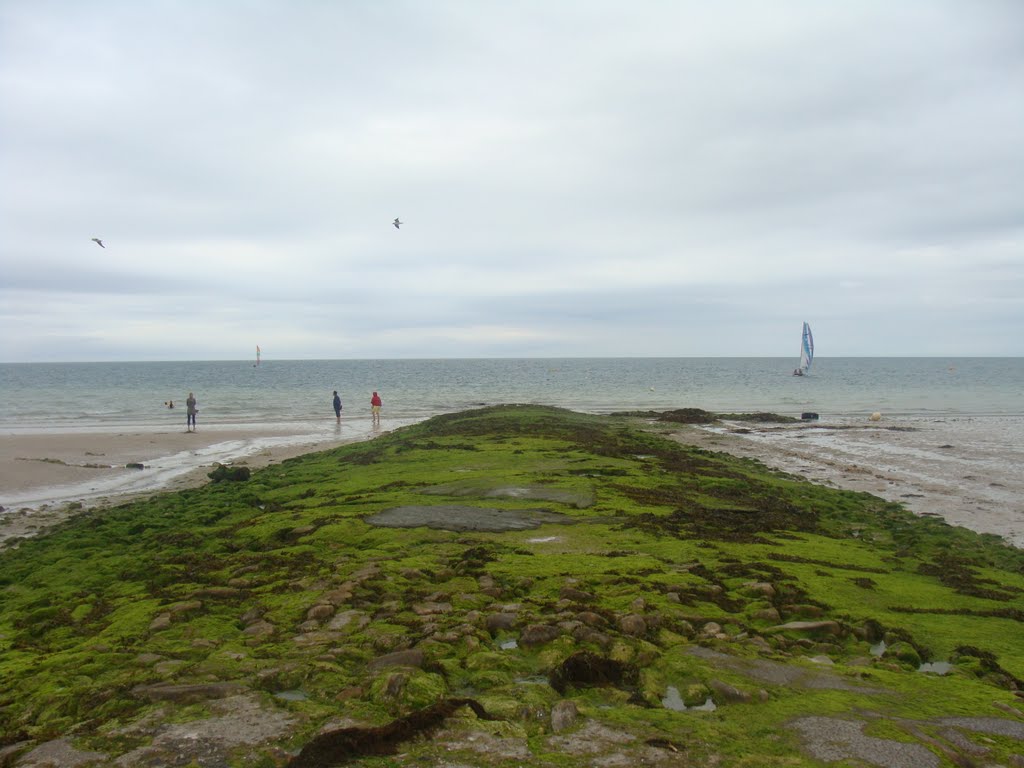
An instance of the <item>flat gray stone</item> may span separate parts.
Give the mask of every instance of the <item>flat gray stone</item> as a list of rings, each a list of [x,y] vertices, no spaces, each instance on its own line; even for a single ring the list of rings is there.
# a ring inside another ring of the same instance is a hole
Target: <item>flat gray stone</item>
[[[453,531],[479,531],[496,532],[533,529],[548,523],[573,523],[572,518],[549,510],[537,509],[504,509],[451,505],[411,505],[388,509],[365,518],[366,523],[380,527],[401,528],[425,527]]]

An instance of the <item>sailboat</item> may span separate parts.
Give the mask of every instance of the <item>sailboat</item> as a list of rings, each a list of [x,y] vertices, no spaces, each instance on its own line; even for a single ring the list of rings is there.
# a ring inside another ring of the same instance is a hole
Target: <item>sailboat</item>
[[[807,374],[812,364],[814,353],[814,347],[813,336],[809,324],[805,321],[803,325],[799,366],[793,372],[793,376],[802,376]]]
[[[253,367],[258,367],[260,364],[260,357],[261,353],[259,345],[257,345],[256,348],[256,359],[255,363]]]

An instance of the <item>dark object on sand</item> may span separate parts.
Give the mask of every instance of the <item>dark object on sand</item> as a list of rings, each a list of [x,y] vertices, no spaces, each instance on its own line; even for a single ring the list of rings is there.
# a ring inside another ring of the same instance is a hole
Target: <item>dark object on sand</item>
[[[250,469],[247,467],[231,467],[217,463],[214,470],[207,474],[214,482],[231,481],[247,481],[250,477]]]
[[[819,420],[819,414],[815,412],[804,412],[800,415],[802,420]]]
[[[145,468],[144,464],[137,462],[130,462],[125,465],[126,468],[133,469],[137,469],[141,470]]]

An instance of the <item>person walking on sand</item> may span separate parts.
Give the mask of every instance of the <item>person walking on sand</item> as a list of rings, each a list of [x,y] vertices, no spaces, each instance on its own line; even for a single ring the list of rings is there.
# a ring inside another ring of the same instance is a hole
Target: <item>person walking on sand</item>
[[[194,432],[196,428],[196,417],[197,411],[196,404],[196,400],[193,393],[189,392],[186,402],[187,410],[187,432]]]
[[[336,414],[336,418],[339,423],[342,409],[342,405],[340,397],[336,389],[333,393],[333,407]]]
[[[370,403],[371,401],[372,424],[380,424],[380,411],[382,404],[382,400],[376,391],[373,391]]]

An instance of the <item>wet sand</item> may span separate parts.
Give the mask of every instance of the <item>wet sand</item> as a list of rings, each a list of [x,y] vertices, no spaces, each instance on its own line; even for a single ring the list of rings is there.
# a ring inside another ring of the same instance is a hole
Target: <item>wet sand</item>
[[[372,436],[368,429],[346,424],[345,428],[300,432],[290,428],[220,429],[187,433],[183,431],[141,431],[15,435],[0,435],[0,543],[11,538],[35,535],[84,508],[109,506],[160,491],[188,489],[208,482],[207,474],[215,463],[242,465],[255,469],[295,456]],[[143,469],[131,468],[128,464],[141,464]]]
[[[713,429],[687,425],[671,429],[671,437],[686,444],[758,460],[768,466],[831,487],[870,493],[890,501],[902,503],[915,514],[940,517],[951,524],[999,536],[1015,546],[1024,548],[1024,446],[1014,445],[1006,436],[1015,434],[1013,424],[1001,432],[999,423],[991,419],[954,418],[887,421],[880,423],[804,423],[784,426],[728,423]]]

